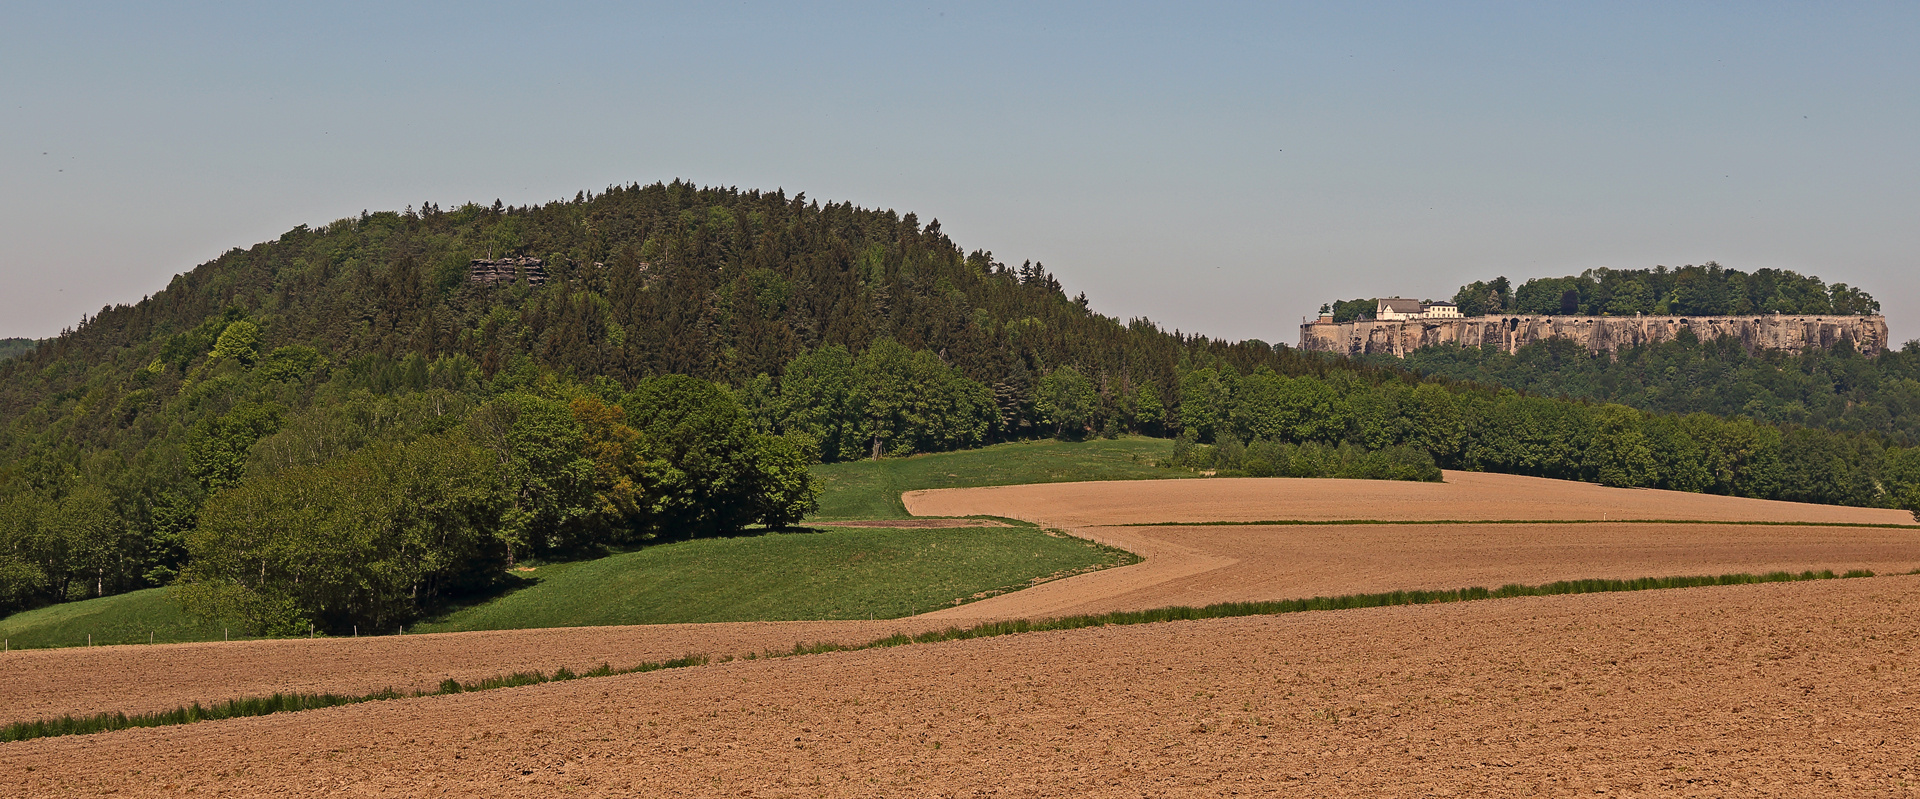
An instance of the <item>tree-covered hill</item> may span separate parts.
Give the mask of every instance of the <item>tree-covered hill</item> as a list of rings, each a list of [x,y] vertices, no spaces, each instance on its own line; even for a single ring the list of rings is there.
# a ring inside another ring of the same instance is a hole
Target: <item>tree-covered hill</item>
[[[1094,314],[1036,263],[1010,267],[979,251],[968,253],[910,214],[678,183],[628,186],[535,207],[478,206],[365,214],[230,252],[175,278],[162,293],[102,312],[0,366],[0,610],[181,580],[202,604],[278,630],[386,622],[420,613],[437,598],[483,589],[490,573],[517,557],[797,520],[811,505],[805,462],[971,447],[998,440],[1146,428],[1159,433],[1183,363],[1308,375],[1330,364],[1256,342],[1222,343]],[[470,280],[470,261],[512,258],[506,281]]]

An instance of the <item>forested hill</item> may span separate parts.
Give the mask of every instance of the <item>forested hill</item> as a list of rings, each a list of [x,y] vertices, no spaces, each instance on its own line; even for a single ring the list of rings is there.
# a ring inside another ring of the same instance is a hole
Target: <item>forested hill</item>
[[[934,221],[777,193],[672,184],[629,185],[536,207],[423,206],[350,218],[221,255],[139,302],[108,308],[0,366],[0,611],[178,581],[202,608],[280,631],[409,618],[443,597],[482,587],[517,557],[797,521],[810,510],[807,461],[910,454],[1038,435],[1161,431],[1182,368],[1383,376],[1388,373],[1305,357],[1258,342],[1224,343],[1097,315],[1038,264],[1004,265],[985,252],[963,252]],[[513,260],[493,281],[472,280],[473,260]]]
[[[536,207],[469,206],[368,214],[312,229],[300,226],[271,242],[233,251],[176,278],[165,291],[128,306],[107,308],[24,358],[0,367],[0,416],[10,420],[0,450],[15,459],[39,444],[107,445],[142,431],[147,404],[176,391],[230,322],[245,320],[258,327],[254,348],[264,354],[285,346],[305,347],[369,385],[423,378],[429,364],[472,369],[482,381],[513,368],[544,367],[585,379],[601,375],[624,385],[646,375],[687,374],[741,387],[759,374],[777,375],[800,352],[836,344],[856,353],[888,336],[911,350],[931,350],[945,363],[994,390],[1005,435],[1033,425],[1026,398],[1039,374],[1069,364],[1093,379],[1106,401],[1134,394],[1142,383],[1171,387],[1181,358],[1191,352],[1221,359],[1245,371],[1264,364],[1288,374],[1326,367],[1256,342],[1234,344],[1162,332],[1145,319],[1125,323],[1093,313],[1036,263],[1009,267],[982,250],[964,254],[935,221],[774,193],[673,184],[623,187]],[[512,255],[540,257],[549,278],[544,284],[478,285],[467,280],[470,259]]]

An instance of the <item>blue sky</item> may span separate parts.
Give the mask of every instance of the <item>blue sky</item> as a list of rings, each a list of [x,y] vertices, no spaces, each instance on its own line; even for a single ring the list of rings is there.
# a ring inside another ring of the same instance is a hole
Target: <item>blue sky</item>
[[[1102,312],[1230,338],[1296,341],[1298,321],[1328,299],[1383,295],[1445,297],[1470,280],[1715,261],[1734,268],[1783,267],[1866,288],[1882,301],[1897,341],[1920,337],[1920,4],[1604,3],[860,5],[418,4],[6,4],[0,44],[0,336],[48,336],[106,304],[134,301],[223,250],[273,238],[290,227],[427,201],[537,203],[612,184],[675,179],[795,192],[938,218],[959,244],[1012,261],[1039,259]]]

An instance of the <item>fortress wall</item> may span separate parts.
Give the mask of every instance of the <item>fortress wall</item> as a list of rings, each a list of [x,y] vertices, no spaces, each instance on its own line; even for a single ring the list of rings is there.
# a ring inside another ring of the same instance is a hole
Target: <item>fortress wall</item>
[[[1620,317],[1504,315],[1479,317],[1302,324],[1300,349],[1356,355],[1380,353],[1400,356],[1422,347],[1447,344],[1469,347],[1497,346],[1509,353],[1530,343],[1556,337],[1570,339],[1592,352],[1616,352],[1622,347],[1671,341],[1687,329],[1703,342],[1726,336],[1739,340],[1748,351],[1781,350],[1796,354],[1816,348],[1829,348],[1845,339],[1863,354],[1878,355],[1888,347],[1888,330],[1884,316],[1658,316]]]

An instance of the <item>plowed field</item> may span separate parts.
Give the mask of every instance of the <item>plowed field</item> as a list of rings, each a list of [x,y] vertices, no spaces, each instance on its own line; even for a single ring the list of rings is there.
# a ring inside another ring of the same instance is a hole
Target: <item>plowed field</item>
[[[1920,788],[1920,648],[1920,577],[1886,578],[1527,599],[1095,629],[724,665],[221,722],[0,745],[0,796],[119,795],[598,797],[663,796],[1399,796],[1452,795],[1913,796]]]
[[[166,728],[0,744],[0,796],[235,795],[718,796],[1096,796],[1568,794],[1799,795],[1920,794],[1920,632],[1920,576],[1504,600],[1082,630],[710,666]],[[400,637],[17,652],[0,660],[0,705],[12,719],[101,710],[144,710],[286,690],[363,692],[503,674],[778,649],[816,640],[856,642],[976,619],[1565,579],[1866,568],[1885,574],[1920,568],[1920,530],[1831,524],[1911,524],[1906,513],[1619,489],[1505,476],[1449,473],[1447,485],[1324,480],[1195,480],[956,489],[909,494],[906,506],[922,515],[992,515],[1027,519],[1135,551],[1146,560],[907,620],[558,629]],[[1203,526],[1196,521],[1476,520],[1482,523]],[[1708,524],[1704,521],[1801,522],[1794,525]],[[1689,520],[1636,525],[1620,519]]]
[[[1905,511],[1839,507],[1643,489],[1625,489],[1523,476],[1447,471],[1444,483],[1326,479],[1246,478],[1046,484],[917,491],[905,494],[905,507],[918,516],[995,515],[1023,519],[1058,528],[1142,523],[1289,520],[1580,520],[1661,519],[1666,520],[1913,524],[1913,516]]]
[[[1338,525],[1139,527],[1074,528],[1071,533],[1140,554],[1144,562],[1038,586],[918,617],[953,619],[1027,618],[1227,602],[1273,600],[1414,589],[1493,588],[1512,583],[1537,584],[1576,579],[1608,579],[1830,569],[1838,573],[1860,568],[1883,574],[1920,570],[1920,529],[1682,524],[1550,524]]]
[[[471,632],[358,638],[306,639],[14,651],[0,660],[0,722],[84,713],[160,711],[184,705],[293,691],[362,695],[388,688],[404,691],[431,689],[447,678],[468,682],[525,670],[551,672],[563,666],[578,673],[606,664],[619,668],[679,658],[690,654],[733,655],[791,649],[797,642],[863,643],[899,632],[917,632],[951,623],[910,619],[873,622],[785,622],[658,625]]]

